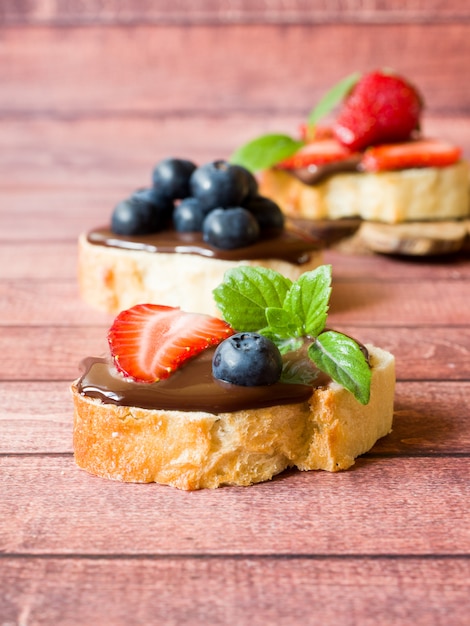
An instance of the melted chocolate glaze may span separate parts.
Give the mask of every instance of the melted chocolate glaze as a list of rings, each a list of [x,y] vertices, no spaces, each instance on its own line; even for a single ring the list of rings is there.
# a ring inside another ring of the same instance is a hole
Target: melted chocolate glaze
[[[90,357],[83,362],[84,372],[77,385],[80,394],[99,399],[105,403],[126,406],[134,406],[149,409],[192,411],[202,411],[214,414],[286,404],[293,404],[306,402],[312,394],[313,388],[327,385],[331,378],[319,372],[313,386],[309,385],[281,383],[265,386],[244,387],[216,380],[212,375],[212,358],[215,349],[208,349],[188,362],[167,379],[154,383],[137,383],[125,378],[116,372],[106,359]]]
[[[223,250],[217,249],[204,242],[200,232],[186,233],[179,233],[174,230],[166,230],[147,235],[137,236],[123,236],[115,234],[107,228],[99,228],[88,233],[87,239],[92,244],[124,249],[143,251],[154,253],[169,253],[194,254],[212,258],[231,261],[265,259],[272,258],[284,260],[294,264],[302,265],[310,260],[310,253],[318,250],[321,246],[318,239],[308,234],[286,228],[280,233],[268,234],[252,245],[232,250]]]
[[[360,156],[353,156],[353,157],[343,160],[322,165],[310,165],[304,168],[300,168],[286,171],[305,184],[312,185],[320,184],[330,177],[337,174],[351,172],[360,172]]]

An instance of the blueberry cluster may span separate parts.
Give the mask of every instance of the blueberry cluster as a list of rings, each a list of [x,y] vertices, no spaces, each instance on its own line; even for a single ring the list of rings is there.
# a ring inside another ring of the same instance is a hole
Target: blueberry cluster
[[[212,161],[199,167],[186,159],[168,158],[158,163],[153,171],[152,187],[138,190],[115,207],[111,220],[111,229],[114,233],[127,236],[150,234],[173,226],[177,232],[202,232],[204,241],[219,249],[234,249],[255,243],[263,233],[276,234],[284,228],[284,216],[278,205],[266,197],[259,195],[257,180],[247,169],[223,160]]]
[[[214,354],[212,365],[212,372],[214,377],[223,381],[242,386],[253,386],[274,384],[280,379],[283,363],[280,351],[272,341],[264,336],[253,332],[236,333],[219,344]]]

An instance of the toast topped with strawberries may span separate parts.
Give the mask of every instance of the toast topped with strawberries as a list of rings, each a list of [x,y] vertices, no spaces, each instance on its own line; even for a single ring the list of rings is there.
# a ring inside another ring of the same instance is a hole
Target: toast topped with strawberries
[[[467,237],[470,214],[470,188],[469,163],[463,159],[461,148],[447,141],[427,137],[422,130],[424,99],[415,86],[401,76],[390,72],[375,71],[362,75],[352,75],[334,87],[311,113],[308,123],[302,126],[298,140],[284,135],[268,135],[256,139],[238,149],[232,157],[234,163],[243,163],[258,175],[261,192],[278,203],[286,215],[307,230],[318,235],[352,233],[356,231],[356,239],[376,251],[410,254],[434,254],[454,251],[462,247]],[[339,109],[327,125],[322,120],[321,115]],[[427,223],[421,232],[416,223]]]
[[[331,266],[322,266],[305,273],[294,282],[271,269],[245,266],[229,270],[213,295],[223,319],[161,305],[141,304],[119,313],[108,332],[109,356],[86,358],[82,375],[71,385],[74,404],[74,450],[77,466],[101,477],[129,482],[156,482],[187,490],[233,485],[249,485],[270,479],[289,467],[335,471],[347,469],[380,438],[391,432],[395,378],[392,354],[326,327],[328,304],[331,288]]]

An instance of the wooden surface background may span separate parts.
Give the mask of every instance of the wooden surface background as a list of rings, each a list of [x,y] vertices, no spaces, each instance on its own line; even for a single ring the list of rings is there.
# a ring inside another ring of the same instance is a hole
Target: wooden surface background
[[[424,131],[458,142],[470,157],[470,7],[465,0],[423,1],[191,0],[37,0],[1,0],[0,11],[0,625],[246,625],[468,625],[470,604],[469,446],[470,442],[470,267],[468,256],[422,261],[327,252],[335,270],[330,325],[392,350],[397,358],[397,389],[394,432],[343,474],[288,472],[270,483],[251,488],[183,493],[156,485],[121,485],[90,477],[74,467],[71,443],[72,408],[68,390],[82,356],[103,352],[109,318],[86,307],[79,299],[75,274],[77,234],[108,219],[113,204],[134,188],[148,184],[152,166],[169,154],[201,161],[227,156],[242,142],[270,129],[294,134],[320,96],[345,74],[388,65],[418,84],[426,100]]]

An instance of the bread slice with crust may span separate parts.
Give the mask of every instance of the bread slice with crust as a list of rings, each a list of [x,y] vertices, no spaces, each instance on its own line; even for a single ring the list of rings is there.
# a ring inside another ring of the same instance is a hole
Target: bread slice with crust
[[[352,394],[336,383],[313,389],[309,400],[301,403],[216,414],[204,412],[149,409],[111,404],[78,393],[77,380],[72,386],[74,409],[74,439],[75,461],[79,467],[91,473],[105,478],[129,482],[155,482],[187,490],[218,487],[224,485],[249,485],[270,479],[287,468],[296,467],[301,470],[321,469],[333,472],[346,469],[353,465],[355,458],[371,449],[377,440],[390,432],[392,427],[395,378],[395,364],[393,354],[371,345],[366,345],[372,369],[371,395],[368,405],[361,405]]]
[[[339,173],[329,176],[326,180],[313,185],[304,183],[288,171],[274,168],[260,172],[260,192],[276,201],[288,217],[313,220],[330,219],[335,220],[343,218],[357,217],[367,220],[393,224],[416,221],[431,221],[461,219],[470,215],[469,176],[469,164],[463,160],[446,167],[410,168],[396,171]]]
[[[197,254],[153,252],[120,248],[95,244],[88,241],[87,234],[82,234],[79,239],[78,248],[78,277],[81,296],[89,305],[107,312],[116,313],[142,302],[151,302],[180,307],[185,310],[212,315],[217,313],[212,294],[213,289],[220,283],[225,272],[229,269],[240,265],[264,266],[275,270],[294,281],[303,273],[318,267],[322,261],[322,253],[319,247],[310,250],[302,264],[293,263],[277,258],[233,261],[202,256]]]

